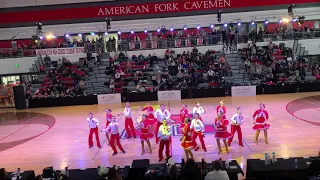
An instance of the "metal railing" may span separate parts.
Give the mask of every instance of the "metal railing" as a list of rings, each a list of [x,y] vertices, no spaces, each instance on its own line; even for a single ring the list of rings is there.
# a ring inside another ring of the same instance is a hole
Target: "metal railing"
[[[183,37],[179,37],[163,39],[158,39],[156,36],[151,39],[134,41],[129,41],[124,39],[118,40],[115,42],[93,43],[85,43],[84,48],[85,48],[84,52],[90,51],[91,52],[105,52],[128,51],[144,50],[157,49],[178,48],[183,47],[204,46],[223,45],[233,45],[247,43],[248,41],[259,42],[282,41],[287,41],[297,39],[311,39],[320,38],[320,31],[313,31],[309,32],[292,32],[288,33],[266,34],[258,35],[260,34],[240,34],[228,35],[228,37],[224,37],[220,34],[214,35],[201,36]],[[16,49],[8,48],[6,49],[0,49],[0,58],[9,58],[28,57],[32,57],[36,56],[36,49]]]

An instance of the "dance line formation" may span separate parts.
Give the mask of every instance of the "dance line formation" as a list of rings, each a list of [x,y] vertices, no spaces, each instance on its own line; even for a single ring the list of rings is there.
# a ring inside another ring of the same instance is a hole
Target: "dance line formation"
[[[142,110],[144,113],[140,122],[133,122],[132,109],[127,101],[125,107],[122,113],[118,114],[119,119],[111,114],[111,109],[106,109],[106,127],[100,131],[105,132],[107,140],[113,151],[113,155],[117,155],[118,153],[116,145],[120,151],[125,154],[126,152],[123,148],[120,141],[119,126],[118,120],[124,115],[125,123],[125,129],[127,134],[127,138],[136,138],[134,123],[138,124],[140,131],[141,151],[141,155],[145,154],[145,141],[147,144],[149,149],[149,153],[152,154],[151,139],[155,136],[155,141],[159,146],[158,152],[159,162],[164,161],[163,152],[165,150],[166,159],[171,157],[170,147],[172,142],[172,133],[171,128],[167,123],[172,120],[170,111],[166,109],[165,105],[161,104],[159,109],[155,111],[149,101]],[[200,147],[197,142],[198,138],[200,142],[203,152],[207,152],[205,141],[205,125],[201,116],[206,113],[206,109],[200,106],[200,102],[196,102],[191,115],[189,113],[187,104],[182,104],[182,107],[180,111],[180,122],[176,122],[182,131],[181,144],[187,158],[193,158],[193,151],[198,151]],[[239,146],[243,147],[241,126],[244,122],[244,118],[241,107],[237,107],[237,111],[231,118],[229,122],[226,117],[227,109],[222,99],[216,109],[217,116],[214,121],[214,126],[216,131],[215,136],[218,149],[218,154],[222,154],[221,141],[222,140],[227,153],[229,154],[229,148],[237,131]],[[268,113],[265,109],[265,105],[261,103],[258,110],[253,113],[253,130],[256,131],[255,140],[256,144],[258,144],[258,138],[261,130],[264,132],[264,139],[266,144],[268,144],[268,134],[267,132],[271,125],[267,123],[269,117]],[[89,148],[93,148],[93,135],[95,135],[97,143],[97,147],[101,148],[98,131],[99,120],[93,117],[93,113],[89,113],[89,116],[86,120],[90,130],[88,140]],[[227,127],[231,122],[231,131],[229,132]]]

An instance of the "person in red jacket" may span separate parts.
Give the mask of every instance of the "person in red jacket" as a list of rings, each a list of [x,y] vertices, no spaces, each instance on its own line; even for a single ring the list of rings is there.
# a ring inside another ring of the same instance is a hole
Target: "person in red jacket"
[[[270,124],[265,123],[267,122],[269,118],[268,113],[265,109],[265,106],[262,102],[260,105],[260,109],[256,110],[253,115],[253,124],[254,124],[253,128],[256,132],[255,140],[257,145],[258,143],[258,138],[261,130],[263,130],[264,131],[265,143],[268,144],[268,138],[267,131],[270,127]]]
[[[187,104],[182,104],[182,109],[180,111],[180,116],[181,124],[183,124],[185,120],[188,116],[188,113]]]
[[[150,154],[152,154],[151,144],[150,143],[149,139],[153,138],[153,133],[149,131],[147,119],[147,115],[142,115],[142,120],[139,125],[140,127],[141,132],[140,133],[140,139],[142,148],[142,152],[141,155],[145,154],[144,143],[146,141],[148,145]]]
[[[226,119],[226,108],[224,104],[224,101],[222,100],[220,100],[220,104],[221,105],[217,106],[216,111],[217,113],[220,112],[222,113],[222,118],[225,119]]]

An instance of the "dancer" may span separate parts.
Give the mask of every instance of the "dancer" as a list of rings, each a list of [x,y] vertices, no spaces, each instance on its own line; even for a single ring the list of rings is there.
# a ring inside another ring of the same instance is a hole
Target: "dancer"
[[[156,133],[155,126],[156,122],[157,124],[157,118],[156,120],[153,114],[153,107],[152,107],[150,102],[148,102],[146,107],[143,108],[142,111],[147,111],[147,119],[145,120],[146,122],[147,128],[148,126],[149,131],[153,132],[154,134]]]
[[[122,114],[121,112],[119,115],[124,115],[125,117],[125,129],[128,135],[127,139],[128,138],[132,138],[133,135],[133,138],[136,138],[136,135],[134,125],[133,127],[132,112],[130,107],[130,103],[128,102],[126,102],[126,106]]]
[[[229,139],[232,135],[227,130],[227,126],[229,122],[229,121],[223,118],[223,112],[221,111],[220,110],[217,114],[217,118],[215,120],[216,133],[215,136],[219,150],[219,152],[218,154],[222,153],[220,139],[222,139],[224,143],[227,153],[229,154],[227,143],[227,139]]]
[[[242,136],[241,125],[243,124],[244,118],[242,112],[242,108],[240,107],[237,108],[237,113],[233,115],[233,117],[231,119],[232,124],[231,127],[231,132],[232,136],[231,136],[228,141],[228,145],[229,147],[233,139],[235,133],[237,130],[238,135],[239,145],[243,147]]]
[[[160,140],[158,155],[159,157],[159,161],[160,163],[163,159],[163,155],[164,145],[166,149],[165,153],[168,160],[171,156],[170,155],[170,147],[171,137],[172,133],[169,126],[167,126],[167,120],[165,119],[162,120],[162,124],[159,128],[158,134],[157,135]]]
[[[110,123],[111,123],[112,119],[111,109],[107,109],[106,112],[106,124],[105,128],[107,128]],[[110,145],[110,140],[109,133],[111,132],[106,132],[106,136],[108,141],[108,145]]]
[[[199,115],[199,118],[202,122],[202,117],[201,119],[202,114],[206,113],[205,112],[205,109],[201,107],[199,102],[196,102],[196,107],[193,108],[193,115],[194,117],[196,113],[197,114]]]
[[[154,118],[153,111],[153,107],[152,107],[150,102],[148,102],[146,107],[143,108],[142,111],[147,111],[147,118],[152,119]]]
[[[106,129],[100,131],[103,132],[110,132],[111,134],[110,141],[110,145],[113,151],[113,156],[118,154],[117,150],[115,146],[116,144],[120,150],[125,154],[126,154],[126,152],[123,148],[120,142],[119,127],[119,125],[117,121],[115,116],[112,116],[111,121]]]
[[[150,139],[154,136],[153,135],[148,129],[147,115],[142,115],[142,121],[140,123],[140,128],[141,132],[140,133],[140,137],[142,149],[142,151],[141,155],[143,155],[145,153],[144,146],[144,141],[146,141],[148,145],[150,153],[151,155],[152,153],[151,145],[149,139]]]
[[[190,127],[191,130],[193,130],[192,137],[192,141],[196,142],[196,139],[199,135],[199,140],[200,140],[202,148],[205,152],[207,152],[206,147],[204,141],[204,135],[205,127],[203,123],[200,119],[200,117],[198,113],[196,113],[193,120],[192,121]],[[199,148],[200,147],[196,147],[195,151],[197,151]]]
[[[219,107],[218,105],[216,109],[217,113],[220,112],[222,112],[223,118],[224,119],[226,119],[226,108],[224,104],[224,101],[222,100],[220,100],[220,104]]]
[[[98,129],[99,121],[93,117],[93,113],[89,113],[89,117],[86,120],[87,123],[90,129],[89,137],[88,140],[89,148],[92,148],[93,146],[93,144],[92,137],[94,133],[96,138],[97,143],[97,147],[101,148],[98,132]]]
[[[183,124],[185,120],[188,116],[188,113],[187,104],[182,104],[182,109],[180,111],[180,116],[181,124]]]
[[[268,144],[268,138],[267,131],[270,127],[270,125],[265,123],[267,122],[269,118],[268,113],[265,109],[265,106],[262,102],[260,105],[260,109],[256,110],[253,115],[253,125],[254,123],[253,129],[256,130],[256,135],[255,140],[257,145],[258,143],[258,138],[261,130],[263,130],[264,131],[265,143]]]
[[[185,118],[184,123],[184,127],[182,129],[183,137],[181,139],[181,145],[183,148],[187,158],[188,160],[189,158],[193,159],[193,154],[191,150],[195,148],[196,148],[197,145],[195,141],[192,140],[191,133],[190,124],[191,120],[189,118]]]
[[[169,120],[171,115],[170,116],[170,112],[169,111],[165,109],[165,105],[163,104],[161,104],[160,106],[160,110],[159,108],[155,113],[155,117],[156,117],[158,121],[156,127],[155,133],[156,135],[158,134],[159,128],[162,124],[162,120],[164,119]],[[157,135],[156,137],[156,142],[158,145],[158,137]]]

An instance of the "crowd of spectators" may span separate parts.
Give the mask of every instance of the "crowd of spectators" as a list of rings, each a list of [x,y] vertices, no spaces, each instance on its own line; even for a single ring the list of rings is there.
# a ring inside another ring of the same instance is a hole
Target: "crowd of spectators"
[[[309,67],[305,59],[293,56],[292,49],[286,47],[282,43],[279,47],[270,42],[267,47],[259,47],[253,44],[243,50],[242,58],[244,62],[245,68],[250,75],[251,80],[258,80],[264,83],[272,84],[276,82],[289,82],[293,83],[295,82],[299,82],[305,79],[306,75],[306,69]]]
[[[164,58],[160,59],[156,56],[150,54],[146,57],[142,55],[132,57],[133,62],[127,62],[125,53],[121,52],[115,58],[116,60],[111,59],[110,64],[104,72],[112,77],[109,84],[109,88],[113,89],[128,85],[128,82],[133,81],[136,87],[136,91],[140,92],[162,90],[181,89],[186,88],[189,86],[197,86],[201,83],[208,83],[211,85],[219,85],[224,83],[223,77],[232,76],[232,70],[230,64],[224,56],[218,56],[216,51],[209,50],[204,54],[200,53],[195,46],[191,53],[188,51],[181,54],[176,54],[173,50],[167,49]],[[159,72],[152,72],[155,65],[158,71]]]
[[[280,26],[280,25],[276,28],[274,28],[271,30],[266,29],[264,30],[260,27],[257,32],[256,28],[250,32],[249,36],[249,40],[250,40],[255,43],[256,42],[264,42],[282,40],[290,39],[294,39],[311,38],[315,36],[320,36],[320,34],[314,34],[315,30],[314,26],[310,27],[306,24],[303,26],[299,26],[301,27],[291,29],[286,26]]]
[[[58,97],[75,96],[84,95],[84,84],[85,86],[84,80],[86,76],[87,72],[85,69],[79,69],[76,65],[72,65],[70,61],[65,58],[62,58],[62,64],[54,63],[51,63],[50,71],[46,75],[46,77],[41,85],[42,87],[34,91],[31,91],[31,83],[39,83],[37,79],[33,80],[33,82],[25,82],[26,90],[26,94],[27,98],[51,98]],[[48,59],[44,61],[48,64]],[[52,65],[55,64],[55,67]]]

